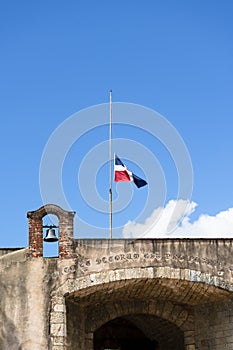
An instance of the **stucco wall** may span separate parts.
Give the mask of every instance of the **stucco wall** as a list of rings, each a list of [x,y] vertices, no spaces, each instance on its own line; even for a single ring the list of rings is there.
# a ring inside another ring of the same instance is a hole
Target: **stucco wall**
[[[0,257],[7,254],[18,251],[22,249],[25,249],[23,248],[0,248]]]
[[[0,258],[0,293],[1,297],[0,302],[0,350],[43,350],[48,349],[49,335],[49,316],[50,286],[44,282],[44,276],[49,270],[49,265],[47,259],[27,259],[28,249],[12,252]]]

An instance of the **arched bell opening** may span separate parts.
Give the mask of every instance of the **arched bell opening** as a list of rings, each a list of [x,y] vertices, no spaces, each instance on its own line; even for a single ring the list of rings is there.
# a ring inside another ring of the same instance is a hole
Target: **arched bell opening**
[[[53,226],[59,226],[59,235],[59,254],[55,254],[61,258],[68,258],[73,257],[73,220],[75,212],[71,211],[67,211],[54,204],[47,204],[36,210],[27,213],[29,230],[29,256],[34,258],[38,258],[44,256],[43,251],[43,239],[47,236],[43,237],[43,233],[44,226],[50,226],[43,224],[43,219],[48,215],[56,217],[59,222],[59,225],[55,225],[52,223],[51,227],[45,228],[53,231],[47,232],[48,236],[46,242],[56,242],[54,228]]]
[[[59,255],[59,220],[57,216],[53,214],[49,214],[43,217],[43,257],[58,257]]]
[[[170,350],[184,350],[184,334],[177,326],[168,321],[153,315],[142,314],[125,315],[114,319],[106,323],[95,331],[93,340],[94,346],[93,345],[94,350],[105,350],[109,349],[114,350]]]

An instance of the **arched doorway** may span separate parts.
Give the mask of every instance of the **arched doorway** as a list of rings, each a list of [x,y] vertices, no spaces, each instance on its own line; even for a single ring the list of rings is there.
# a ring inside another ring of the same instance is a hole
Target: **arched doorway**
[[[135,315],[131,314],[116,318],[106,323],[96,330],[94,334],[94,350],[105,350],[107,349],[126,350],[184,350],[184,336],[182,331],[178,327],[171,323],[155,316],[143,314],[137,314]]]
[[[151,278],[149,269],[137,269],[137,277],[133,269],[97,273],[77,279],[71,279],[67,285],[63,284],[60,297],[64,296],[65,308],[64,331],[65,335],[64,342],[67,350],[79,349],[84,350],[104,350],[108,349],[119,350],[127,343],[127,337],[117,334],[123,332],[121,324],[128,330],[134,328],[133,344],[140,339],[150,348],[151,343],[160,350],[194,350],[199,339],[195,337],[195,321],[199,325],[203,320],[203,312],[195,314],[196,310],[201,305],[205,305],[204,309],[216,302],[221,302],[229,297],[229,292],[211,285],[181,279],[167,278]],[[54,330],[54,342],[60,340],[55,332],[62,324],[57,325],[57,320],[61,315],[57,312],[52,314],[52,320],[51,324]],[[102,336],[120,324],[121,331],[117,332],[115,329],[113,334],[118,342],[108,342],[108,338],[114,338]],[[131,271],[134,278],[129,278]],[[205,326],[205,332],[209,330]],[[113,277],[118,277],[115,281]],[[205,334],[202,339],[206,339]],[[148,279],[146,274],[148,270]]]
[[[67,294],[65,298],[66,305],[67,349],[72,350],[76,347],[83,350],[104,350],[108,349],[113,350],[135,350],[139,349],[148,350],[185,350],[184,341],[185,337],[186,325],[188,331],[193,330],[192,317],[192,310],[187,306],[174,300],[167,300],[152,297],[152,293],[162,293],[162,288],[164,288],[164,294],[173,291],[169,288],[169,280],[165,281],[161,281],[160,291],[158,291],[158,280],[130,279],[91,287],[87,289],[79,290]]]

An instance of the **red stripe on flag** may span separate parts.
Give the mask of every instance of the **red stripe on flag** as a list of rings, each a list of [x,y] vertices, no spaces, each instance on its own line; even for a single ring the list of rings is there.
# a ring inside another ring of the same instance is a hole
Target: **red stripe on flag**
[[[128,171],[115,171],[114,177],[114,181],[117,182],[130,182],[131,180],[127,172]]]

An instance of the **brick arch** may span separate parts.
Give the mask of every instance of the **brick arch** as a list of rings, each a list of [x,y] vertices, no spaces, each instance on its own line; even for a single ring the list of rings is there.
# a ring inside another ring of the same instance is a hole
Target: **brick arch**
[[[49,214],[57,215],[59,222],[59,258],[69,258],[73,256],[73,220],[75,212],[71,211],[67,211],[56,205],[52,204],[47,204],[34,211],[27,212],[27,216],[29,224],[29,256],[38,258],[43,256],[43,217]]]
[[[59,220],[63,217],[66,216],[74,216],[75,214],[75,212],[71,211],[67,211],[63,209],[59,206],[54,204],[47,204],[43,206],[42,206],[38,209],[34,211],[30,211],[27,213],[27,217],[30,218],[36,218],[40,219],[49,214],[52,214],[57,216]]]

